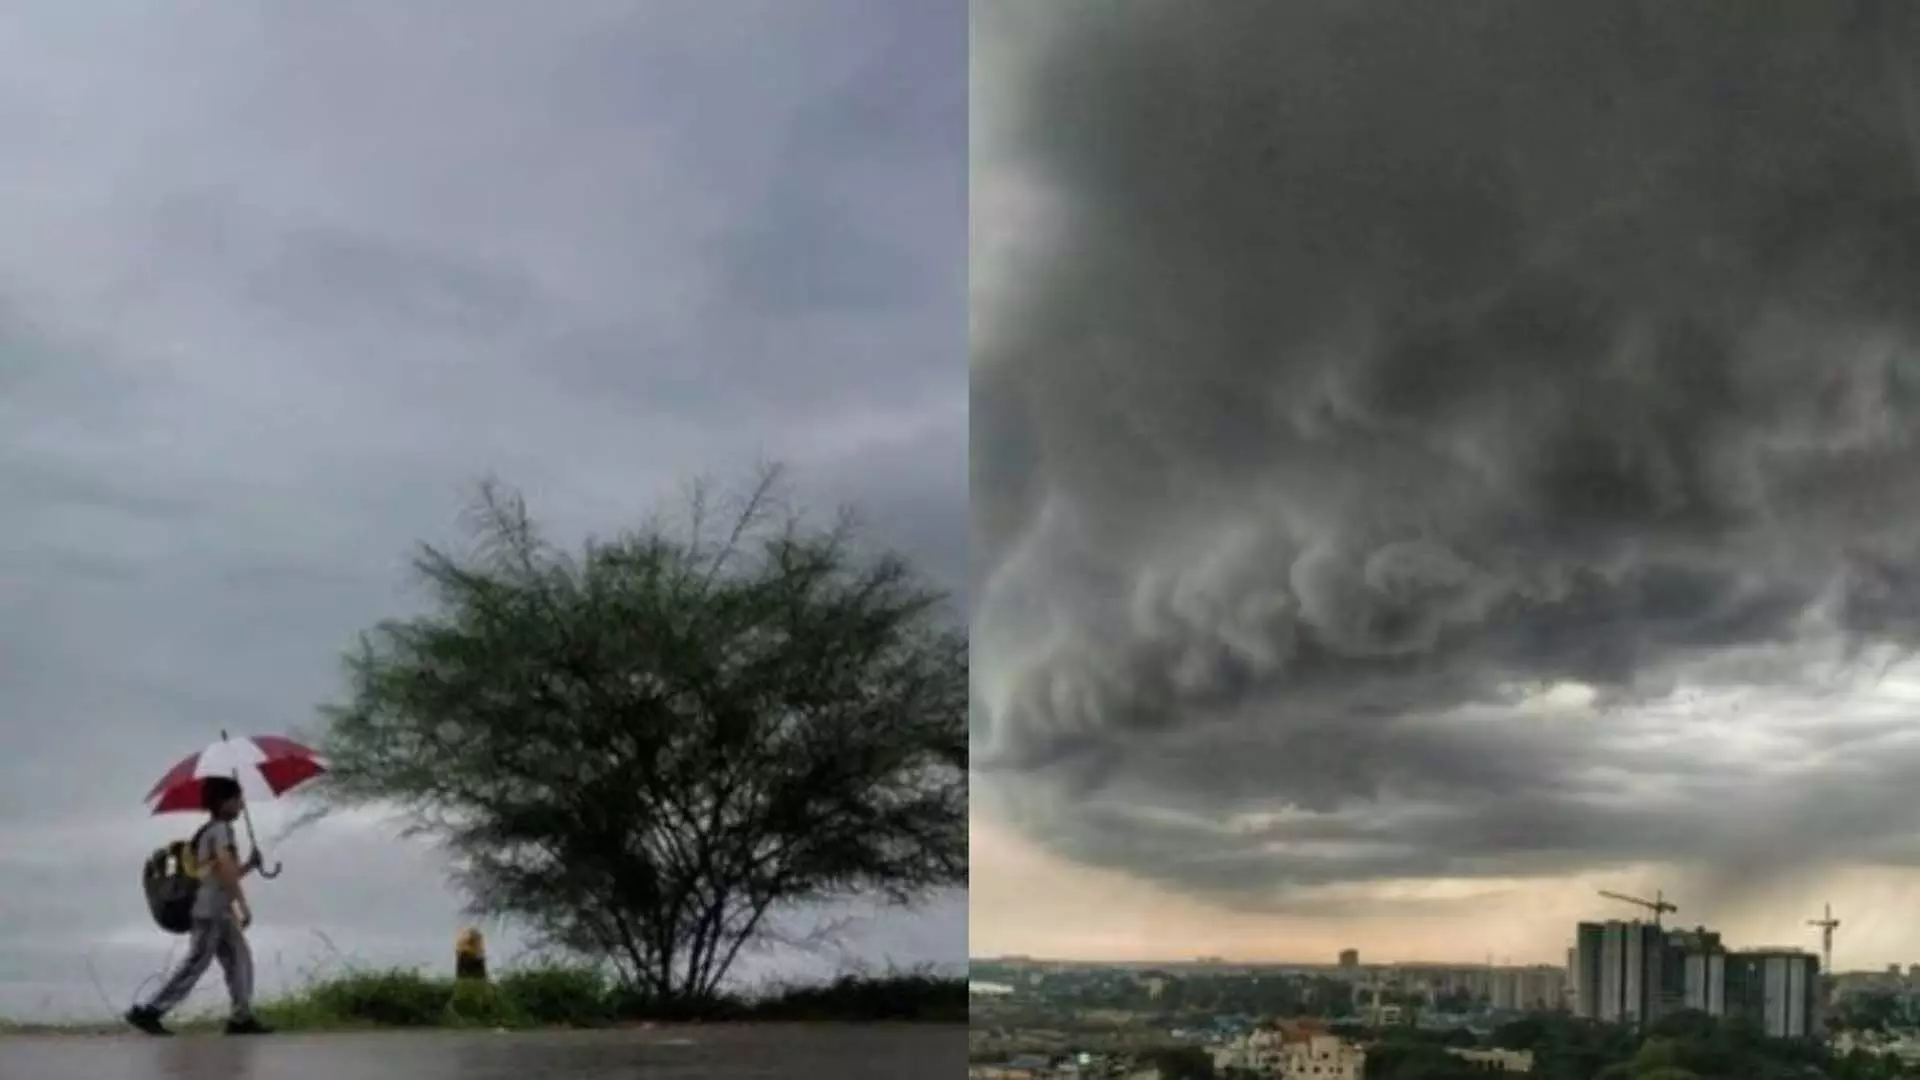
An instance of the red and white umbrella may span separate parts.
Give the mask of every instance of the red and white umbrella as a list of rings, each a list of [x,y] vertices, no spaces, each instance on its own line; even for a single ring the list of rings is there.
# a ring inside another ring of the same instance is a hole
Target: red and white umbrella
[[[217,777],[239,780],[245,773],[257,774],[275,797],[326,771],[325,763],[314,750],[283,736],[267,735],[233,738],[223,735],[221,740],[178,762],[153,788],[145,798],[154,814],[201,811],[204,807],[203,790],[206,779]]]
[[[244,773],[256,774],[275,797],[327,771],[324,761],[314,750],[283,736],[269,735],[229,738],[224,731],[220,740],[178,762],[154,786],[145,798],[153,814],[203,811],[205,780],[218,777],[240,781]],[[250,813],[246,812],[246,825],[253,847],[257,850]],[[272,872],[261,870],[264,876],[273,877],[278,871],[277,863]]]

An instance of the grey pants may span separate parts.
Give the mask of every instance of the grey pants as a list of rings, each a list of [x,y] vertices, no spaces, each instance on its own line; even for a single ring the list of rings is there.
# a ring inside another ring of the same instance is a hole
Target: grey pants
[[[186,999],[214,960],[218,960],[222,968],[230,999],[233,1019],[244,1019],[250,1015],[253,989],[253,962],[250,947],[240,926],[233,918],[195,919],[190,930],[188,953],[166,983],[149,1003],[149,1007],[162,1014],[169,1012]]]

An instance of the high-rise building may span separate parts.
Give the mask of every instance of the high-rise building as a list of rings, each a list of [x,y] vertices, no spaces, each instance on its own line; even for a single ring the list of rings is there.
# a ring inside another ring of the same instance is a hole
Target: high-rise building
[[[1521,972],[1510,969],[1502,969],[1491,972],[1488,1003],[1494,1010],[1509,1011],[1519,1011],[1524,1009]]]
[[[1645,1024],[1683,1008],[1713,1015],[1745,1018],[1775,1038],[1801,1038],[1819,1034],[1820,973],[1817,957],[1800,949],[1778,948],[1728,951],[1718,934],[1703,927],[1665,931],[1646,923],[1580,923],[1570,961],[1575,1015],[1610,1023]]]
[[[1668,939],[1669,956],[1677,975],[1674,981],[1677,991],[1673,1004],[1674,1008],[1700,1011],[1713,1016],[1725,1014],[1725,949],[1719,934],[1702,927],[1669,931]]]
[[[1684,960],[1686,990],[1682,1004],[1683,1008],[1703,1012],[1712,1016],[1726,1016],[1726,956],[1723,951],[1688,953]]]
[[[1690,931],[1665,931],[1661,943],[1661,961],[1654,993],[1656,1000],[1655,1008],[1647,1015],[1649,1020],[1679,1011],[1685,1007],[1686,989],[1686,959],[1697,947]]]
[[[1351,971],[1357,969],[1359,965],[1359,953],[1357,949],[1349,948],[1340,951],[1338,955],[1338,966],[1345,971]]]
[[[1498,968],[1491,971],[1488,1002],[1494,1009],[1510,1011],[1541,1011],[1561,1008],[1566,995],[1566,973],[1560,969],[1548,966]]]
[[[1568,967],[1572,988],[1570,994],[1570,1010],[1577,1016],[1592,1018],[1598,1016],[1601,945],[1603,930],[1601,923],[1583,923],[1577,925],[1575,946],[1569,951]]]
[[[1553,1011],[1565,1008],[1567,994],[1567,972],[1563,969],[1544,966],[1529,969],[1523,981],[1523,1009]]]
[[[1605,1022],[1639,1025],[1654,1020],[1673,1007],[1675,976],[1669,974],[1669,952],[1664,931],[1656,925],[1638,922],[1609,921],[1605,923],[1581,923],[1577,930],[1574,962],[1577,1015]]]
[[[1819,958],[1802,950],[1786,948],[1766,948],[1728,953],[1725,970],[1726,1015],[1745,1017],[1761,1028],[1768,1036],[1778,1038],[1800,1038],[1818,1035]]]

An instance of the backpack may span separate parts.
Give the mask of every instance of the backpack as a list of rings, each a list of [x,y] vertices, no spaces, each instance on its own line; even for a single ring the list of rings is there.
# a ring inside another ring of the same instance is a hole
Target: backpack
[[[151,914],[160,928],[172,934],[185,934],[191,929],[192,913],[202,873],[196,853],[199,842],[212,823],[203,824],[188,840],[176,840],[154,851],[143,867],[142,883]]]

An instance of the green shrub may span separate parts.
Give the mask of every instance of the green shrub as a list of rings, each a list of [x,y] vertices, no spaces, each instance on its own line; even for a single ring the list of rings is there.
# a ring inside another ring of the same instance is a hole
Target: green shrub
[[[963,1022],[969,1013],[965,980],[922,973],[879,977],[844,975],[827,984],[794,986],[753,1003],[749,1011],[755,1019],[798,1021],[849,1020]]]
[[[583,965],[545,964],[509,969],[492,981],[432,977],[412,969],[360,970],[312,981],[301,991],[261,1004],[259,1014],[268,1023],[288,1031],[315,1031],[385,1027],[592,1027],[619,1020],[726,1022],[735,1020],[859,1022],[874,1021],[965,1022],[968,1002],[965,978],[924,973],[843,976],[825,984],[792,986],[750,997],[728,995],[665,1007],[643,994],[610,982],[599,969]],[[182,1031],[216,1030],[223,1019],[218,1011],[180,1020]],[[14,1030],[0,1019],[0,1036]]]
[[[502,974],[496,985],[503,996],[512,1001],[517,1013],[535,1025],[581,1027],[603,1024],[611,1018],[609,985],[601,972],[589,967],[555,965],[514,970]]]
[[[473,1026],[493,1028],[508,1028],[523,1027],[540,1022],[523,1010],[522,1003],[502,986],[483,980],[455,980],[452,986],[447,1009],[447,1020],[457,1026]]]
[[[630,985],[618,984],[610,987],[607,993],[607,1012],[615,1019],[634,1021],[639,1020],[659,1022],[717,1022],[743,1018],[748,1008],[746,1003],[735,997],[724,995],[701,1001],[685,1001],[663,1004],[652,995]]]
[[[446,1021],[453,994],[452,980],[430,978],[417,971],[390,970],[382,972],[358,972],[316,984],[303,995],[317,1013],[350,1024],[356,1023],[392,1027],[420,1027],[440,1025]]]

